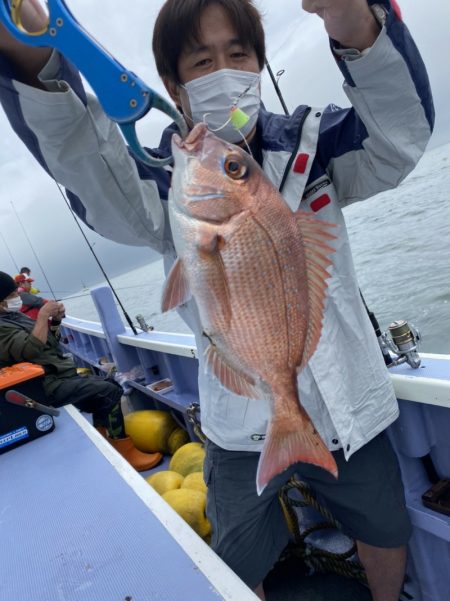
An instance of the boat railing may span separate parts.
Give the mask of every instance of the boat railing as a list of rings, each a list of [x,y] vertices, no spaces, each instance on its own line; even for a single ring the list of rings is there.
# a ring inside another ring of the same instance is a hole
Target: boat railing
[[[449,585],[448,568],[450,564],[450,516],[424,506],[422,496],[433,484],[436,479],[450,478],[450,361],[450,355],[420,353],[422,364],[417,370],[404,363],[389,370],[400,407],[400,417],[388,430],[399,460],[409,513],[415,530],[409,546],[411,560],[407,573],[418,588],[414,590],[414,600],[438,601],[447,598]],[[193,424],[188,420],[188,409],[198,402],[198,370],[197,351],[193,335],[151,331],[139,331],[137,336],[124,325],[119,315],[110,288],[102,287],[91,292],[100,318],[100,323],[82,321],[69,317],[64,320],[61,329],[67,350],[71,352],[79,364],[105,371],[105,365],[114,364],[139,407],[161,407],[173,412],[195,440]],[[167,393],[151,390],[151,384],[167,377],[173,386]]]

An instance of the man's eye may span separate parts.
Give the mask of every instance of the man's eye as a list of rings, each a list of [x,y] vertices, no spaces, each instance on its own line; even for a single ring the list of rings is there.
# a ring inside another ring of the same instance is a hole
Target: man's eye
[[[248,170],[247,165],[244,164],[239,158],[235,157],[229,157],[225,159],[224,168],[227,175],[231,178],[235,180],[239,180],[244,178],[247,174]]]
[[[204,58],[206,59],[202,59],[195,63],[194,67],[199,67],[206,66],[208,63],[210,59]]]

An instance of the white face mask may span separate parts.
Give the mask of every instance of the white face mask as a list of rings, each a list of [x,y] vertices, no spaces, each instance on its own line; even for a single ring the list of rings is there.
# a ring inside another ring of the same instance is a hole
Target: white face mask
[[[20,296],[18,296],[13,298],[6,301],[6,306],[5,310],[8,312],[17,312],[21,309],[23,304],[21,299]]]
[[[260,74],[256,73],[231,69],[223,69],[187,82],[184,86],[189,98],[193,124],[205,122],[210,130],[216,133],[219,138],[231,143],[238,143],[251,132],[256,124],[260,107]],[[232,108],[240,109],[248,118],[245,124],[235,126],[231,119]]]

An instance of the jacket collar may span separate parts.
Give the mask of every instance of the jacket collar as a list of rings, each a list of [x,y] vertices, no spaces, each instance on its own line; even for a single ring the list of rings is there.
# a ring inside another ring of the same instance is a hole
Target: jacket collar
[[[310,108],[305,105],[299,106],[292,115],[281,115],[269,112],[261,105],[257,123],[257,135],[263,151],[276,151],[293,152],[296,146],[297,141],[298,131],[305,113]],[[159,148],[151,153],[161,158],[165,158],[171,154],[171,141],[173,133],[179,133],[177,126],[173,123],[165,129],[162,135]]]

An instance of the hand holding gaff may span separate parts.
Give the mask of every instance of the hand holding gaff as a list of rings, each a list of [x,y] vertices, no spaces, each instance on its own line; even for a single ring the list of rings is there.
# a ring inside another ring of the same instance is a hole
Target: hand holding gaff
[[[152,158],[141,145],[137,137],[135,125],[152,107],[161,110],[175,121],[183,137],[187,134],[187,127],[183,117],[176,108],[148,86],[139,78],[120,64],[110,53],[100,46],[76,20],[63,0],[48,0],[48,15],[44,15],[43,9],[38,5],[33,6],[22,0],[0,0],[0,20],[14,37],[25,44],[33,46],[49,46],[57,49],[76,66],[93,88],[106,114],[119,125],[125,138],[136,156],[143,162],[152,166],[163,166],[171,162],[171,157],[164,159]],[[29,25],[30,10],[40,10],[43,14],[33,15],[35,23],[42,23],[42,27]]]

